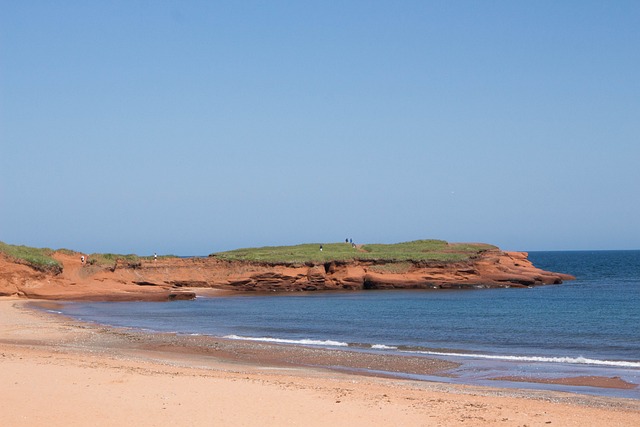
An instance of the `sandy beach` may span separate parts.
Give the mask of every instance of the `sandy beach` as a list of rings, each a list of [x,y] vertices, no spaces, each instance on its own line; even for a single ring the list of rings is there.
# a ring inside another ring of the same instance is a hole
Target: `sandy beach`
[[[640,401],[586,396],[555,392],[478,387],[367,376],[320,368],[337,359],[342,367],[394,370],[393,363],[401,363],[405,372],[434,373],[447,368],[450,362],[407,358],[400,361],[335,351],[159,334],[145,334],[84,324],[29,308],[24,300],[0,299],[0,397],[3,403],[2,424],[9,426],[139,425],[144,426],[184,425],[319,425],[377,425],[438,426],[460,425],[541,426],[555,425],[566,426],[636,426],[640,417]]]

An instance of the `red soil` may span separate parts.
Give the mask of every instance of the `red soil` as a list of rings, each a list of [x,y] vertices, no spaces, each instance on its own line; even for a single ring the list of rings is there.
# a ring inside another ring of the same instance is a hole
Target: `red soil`
[[[64,266],[61,274],[45,273],[14,262],[0,254],[0,295],[45,299],[86,300],[160,300],[193,298],[197,292],[207,289],[239,291],[301,291],[326,290],[461,288],[488,287],[522,287],[561,283],[575,278],[569,275],[547,272],[534,267],[525,253],[488,250],[472,260],[452,263],[437,262],[403,263],[402,272],[371,262],[358,261],[296,266],[224,261],[211,257],[207,258],[142,260],[140,265],[129,265],[120,261],[113,267],[99,267],[80,262],[80,254],[70,255],[57,252],[53,257]]]

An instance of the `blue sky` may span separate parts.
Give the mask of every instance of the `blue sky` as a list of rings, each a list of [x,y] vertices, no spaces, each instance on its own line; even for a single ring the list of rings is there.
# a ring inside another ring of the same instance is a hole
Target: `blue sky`
[[[493,243],[507,250],[639,249],[640,241],[640,1],[134,1],[0,1],[0,240],[8,243],[96,252],[197,255],[241,247],[342,241],[390,243],[425,238]]]

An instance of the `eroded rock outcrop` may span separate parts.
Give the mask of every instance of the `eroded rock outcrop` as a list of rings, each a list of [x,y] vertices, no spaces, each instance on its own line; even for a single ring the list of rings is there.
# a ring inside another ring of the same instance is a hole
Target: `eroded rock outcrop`
[[[524,287],[561,283],[575,278],[569,275],[544,271],[533,266],[525,252],[506,252],[492,249],[482,252],[470,260],[458,262],[432,262],[334,261],[322,264],[297,265],[218,260],[214,257],[185,259],[173,258],[141,261],[135,264],[117,263],[110,267],[97,267],[81,263],[77,257],[58,253],[54,256],[64,267],[60,274],[55,275],[33,270],[24,265],[16,264],[0,255],[0,295],[11,295],[30,298],[57,299],[98,299],[121,300],[131,299],[164,300],[193,298],[198,291],[204,289],[216,289],[233,291],[274,292],[342,290]]]

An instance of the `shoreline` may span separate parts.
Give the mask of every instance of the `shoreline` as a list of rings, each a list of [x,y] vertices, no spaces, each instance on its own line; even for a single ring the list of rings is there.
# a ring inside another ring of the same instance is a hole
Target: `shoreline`
[[[600,425],[604,424],[633,425],[640,415],[640,400],[610,398],[549,391],[462,385],[372,376],[371,370],[392,371],[394,362],[389,357],[367,356],[354,352],[166,334],[151,334],[82,323],[25,307],[29,301],[0,298],[0,361],[3,371],[9,373],[0,383],[0,399],[8,404],[10,425],[82,425],[80,413],[94,414],[106,410],[103,400],[111,401],[111,409],[104,414],[106,425],[119,424],[124,413],[138,420],[140,425],[169,425],[167,401],[158,396],[172,396],[172,414],[204,426],[217,416],[227,425],[242,425],[260,420],[268,425],[300,423],[310,425],[367,423],[377,425],[402,422],[406,425],[419,425],[428,420],[452,425],[471,419],[475,425],[492,425],[505,420],[501,425],[528,425],[566,424],[566,420],[582,419],[581,425]],[[421,375],[436,375],[452,367],[450,362],[420,358],[406,358],[398,368],[412,369]],[[48,416],[38,420],[27,409],[48,396],[56,402],[51,409],[61,417]],[[87,403],[84,396],[72,392],[81,381],[94,401]],[[336,362],[345,366],[348,371],[329,368]],[[226,403],[214,411],[210,405],[226,399]],[[131,400],[118,400],[116,396],[132,394]],[[148,382],[154,383],[151,390],[140,385]],[[233,400],[229,402],[231,390],[236,390]],[[202,395],[214,399],[201,402]],[[197,399],[190,395],[197,389]]]
[[[178,352],[195,356],[215,357],[221,360],[260,366],[269,365],[284,367],[322,369],[355,375],[474,386],[565,392],[583,395],[640,400],[640,388],[637,383],[638,375],[630,376],[611,367],[596,368],[580,364],[570,368],[543,363],[525,373],[519,368],[517,373],[511,368],[496,369],[496,363],[502,366],[511,362],[503,360],[495,361],[443,354],[419,355],[404,350],[385,352],[355,345],[346,347],[316,344],[292,343],[238,337],[236,338],[174,332],[149,331],[133,328],[112,326],[78,320],[58,312],[66,301],[30,300],[24,302],[23,307],[40,312],[52,311],[51,315],[61,317],[72,324],[80,324],[84,328],[91,327],[119,334],[123,339],[136,343],[139,350]],[[199,297],[221,297],[248,294],[223,290],[209,290],[209,292],[197,293]],[[528,362],[527,366],[535,366],[536,362]],[[488,369],[494,372],[487,376]]]
[[[269,363],[281,366],[297,366],[324,369],[359,375],[463,385],[494,387],[510,389],[545,390],[615,398],[624,398],[640,400],[640,371],[633,367],[615,366],[616,361],[596,360],[591,365],[576,358],[574,362],[551,360],[566,358],[560,356],[544,358],[539,356],[517,356],[507,355],[502,358],[496,355],[453,353],[449,350],[414,347],[390,347],[384,350],[376,349],[376,345],[340,342],[335,347],[328,340],[325,346],[319,341],[315,343],[296,342],[284,339],[242,337],[233,335],[223,337],[196,333],[148,331],[141,329],[110,326],[130,335],[142,335],[137,340],[145,340],[158,346],[178,345],[192,352],[231,358],[236,362],[265,364]],[[186,288],[185,290],[195,293],[197,298],[223,298],[229,296],[273,296],[273,293],[240,292],[227,290]],[[57,312],[66,301],[30,300],[24,304]],[[325,291],[342,293],[353,291]],[[79,321],[70,316],[69,321]],[[88,323],[99,327],[104,325]]]

